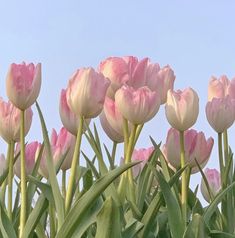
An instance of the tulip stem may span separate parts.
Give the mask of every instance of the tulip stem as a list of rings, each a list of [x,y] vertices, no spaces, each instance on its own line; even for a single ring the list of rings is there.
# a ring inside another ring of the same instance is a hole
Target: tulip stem
[[[67,192],[65,202],[65,209],[66,213],[69,211],[72,201],[74,186],[76,180],[77,168],[79,166],[80,160],[79,162],[80,156],[80,151],[82,136],[83,132],[83,128],[84,120],[82,116],[80,116],[80,121],[79,125],[78,130],[75,147],[72,162],[71,169],[71,173],[69,179]]]
[[[112,161],[111,168],[112,169],[116,168],[115,167],[115,158],[117,146],[117,142],[113,142],[112,152],[111,157],[112,160],[111,163]]]
[[[187,226],[187,179],[187,171],[184,170],[182,173],[181,191],[181,196],[182,210],[182,214],[185,227]],[[180,135],[180,154],[181,164],[181,168],[184,168],[185,166],[185,157],[184,140],[184,131],[179,131]]]
[[[24,110],[21,110],[20,116],[21,116],[20,136],[20,151],[21,177],[21,198],[20,217],[20,237],[22,238],[23,230],[25,225],[26,219],[26,213],[27,205],[26,207],[27,202],[27,198],[26,189],[27,185],[26,184],[26,178],[25,159],[25,139],[24,135],[25,129],[25,125]]]
[[[66,197],[66,170],[63,170],[62,173],[62,193],[65,199]]]
[[[230,161],[229,160],[228,156],[229,152],[228,141],[228,136],[227,131],[226,129],[223,133],[223,137],[224,147],[224,160],[226,165],[226,162]]]
[[[8,145],[9,149],[9,164],[8,181],[8,216],[10,220],[11,222],[12,220],[12,195],[13,183],[12,179],[13,181],[13,171],[14,155],[14,142],[12,141],[10,141]]]
[[[222,143],[222,133],[218,133],[218,145],[219,161],[220,171],[221,179],[221,183],[223,186],[223,177],[224,165],[223,158]]]

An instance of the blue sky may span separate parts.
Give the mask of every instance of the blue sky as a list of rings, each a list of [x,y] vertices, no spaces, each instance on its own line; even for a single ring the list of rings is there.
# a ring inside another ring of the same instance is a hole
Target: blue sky
[[[219,76],[225,73],[230,78],[235,77],[235,30],[233,26],[235,21],[235,2],[231,0],[225,1],[212,0],[204,1],[157,1],[151,0],[140,1],[128,0],[110,1],[106,0],[92,1],[77,1],[73,0],[63,1],[9,1],[0,2],[0,95],[6,99],[5,92],[5,78],[9,64],[13,62],[42,62],[43,72],[42,88],[39,100],[49,131],[54,127],[59,130],[61,124],[58,111],[58,104],[61,88],[66,87],[69,76],[78,68],[85,66],[97,67],[100,61],[109,56],[117,56],[132,55],[142,58],[148,56],[153,62],[157,62],[162,66],[169,64],[174,69],[176,77],[175,88],[183,89],[189,86],[195,89],[200,97],[200,112],[198,120],[194,128],[205,131],[207,136],[213,136],[216,140],[216,134],[210,127],[206,120],[205,109],[208,81],[211,75]],[[157,142],[164,141],[169,127],[164,114],[163,106],[157,116],[150,122],[145,125],[138,147],[150,146],[148,135],[152,135]],[[35,112],[32,128],[28,136],[28,140],[41,139],[40,126]],[[218,167],[216,153],[217,147],[216,142],[208,167]],[[230,132],[231,143],[234,147],[234,128]],[[104,143],[110,143],[105,135],[101,133]],[[199,176],[194,176],[192,184],[195,185],[198,181]],[[5,152],[5,146],[2,141],[0,152]],[[89,147],[85,143],[82,149],[89,151]]]

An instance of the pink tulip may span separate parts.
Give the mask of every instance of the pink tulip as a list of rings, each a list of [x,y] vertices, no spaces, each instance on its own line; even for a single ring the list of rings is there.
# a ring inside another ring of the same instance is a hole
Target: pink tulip
[[[35,161],[37,158],[38,157],[41,146],[41,145],[39,142],[35,141],[33,142],[25,145],[25,163],[26,175],[28,175],[32,174],[35,165]],[[20,158],[19,156],[14,165],[14,171],[17,177],[20,178],[21,178],[21,165]],[[20,145],[21,144],[17,143],[15,151],[15,155],[19,153],[20,151]]]
[[[216,77],[212,76],[212,77],[209,83],[208,92],[208,101],[210,101],[214,98],[224,98],[229,95],[232,99],[235,99],[235,79],[232,79],[231,81],[227,78],[228,77],[224,75],[217,79]]]
[[[109,80],[105,78],[102,74],[98,73],[92,68],[85,68],[78,70],[73,74],[71,79],[70,79],[66,95],[68,104],[72,111],[77,115],[83,116],[85,118],[93,118],[99,115],[102,111],[105,98],[106,92],[110,84]]]
[[[223,132],[227,129],[233,124],[235,116],[235,109],[234,105],[233,100],[231,100],[230,96],[226,96],[225,98],[213,98],[212,101],[208,102],[206,106],[206,113],[207,119],[212,128],[218,133],[222,133]]]
[[[180,90],[177,91],[169,90],[167,94],[167,101],[165,107],[166,116],[169,123],[172,127],[180,131],[184,131],[188,129],[194,125],[197,119],[199,112],[199,99],[197,94],[193,89],[189,88],[186,89],[182,91]]]
[[[133,152],[132,157],[132,161],[142,161],[142,163],[138,164],[133,167],[133,176],[136,177],[137,177],[148,161],[150,157],[154,150],[154,147],[151,147],[146,149],[144,148],[137,150],[135,149]]]
[[[54,164],[56,165],[65,154],[68,150],[68,152],[61,166],[61,169],[65,171],[66,170],[70,169],[72,161],[74,150],[76,139],[76,137],[70,133],[63,127],[62,127],[59,133],[56,132],[55,129],[52,130],[51,139],[50,141],[53,159]],[[46,155],[44,152],[41,160],[39,172],[45,177],[48,177],[48,173],[46,161]]]
[[[153,118],[159,109],[160,105],[160,95],[155,92],[152,92],[149,88],[145,87],[140,88],[136,90],[134,88],[127,86],[123,86],[116,92],[115,97],[115,102],[119,110],[123,116],[125,118],[129,121],[134,124],[142,124],[148,121]]]
[[[23,62],[22,64],[11,64],[8,73],[6,83],[6,87],[7,95],[11,102],[18,108],[22,110],[24,110],[31,106],[36,100],[39,94],[41,85],[41,65],[40,63],[35,66],[33,63],[31,63],[27,65]]]
[[[62,89],[60,99],[60,103],[59,108],[60,116],[63,126],[71,133],[76,136],[77,134],[78,129],[80,121],[80,118],[72,112],[68,105],[66,95],[66,90]],[[84,123],[88,126],[90,122],[90,119],[86,119],[85,122],[87,123]],[[86,126],[85,125],[83,131],[87,130],[86,129]]]
[[[207,169],[209,168],[205,169],[204,173],[207,180],[212,197],[212,198],[215,197],[220,190],[221,188],[221,184],[220,173],[215,169]],[[207,202],[210,202],[211,199],[210,198],[208,190],[204,180],[203,181],[203,177],[201,183],[201,191],[204,198]]]
[[[6,102],[1,98],[0,99],[0,134],[3,139],[8,143],[12,140],[16,142],[20,140],[20,110],[13,105],[10,101]],[[31,109],[32,108],[28,108],[25,113],[25,136],[26,136],[31,126],[33,113]]]
[[[4,154],[0,154],[0,176],[2,176],[7,167],[7,162],[5,158],[5,155]]]
[[[203,132],[198,132],[193,129],[191,129],[186,131],[185,132],[184,136],[185,140],[184,147],[185,145],[185,160],[186,162],[192,170],[192,173],[195,173],[199,171],[196,163],[195,158],[202,168],[205,166],[209,159],[214,142],[213,138],[210,137],[207,141]],[[163,147],[163,153],[166,159],[172,167],[176,169],[180,168],[181,164],[180,163],[180,144],[179,131],[173,128],[171,128],[168,132],[167,136],[166,143]]]

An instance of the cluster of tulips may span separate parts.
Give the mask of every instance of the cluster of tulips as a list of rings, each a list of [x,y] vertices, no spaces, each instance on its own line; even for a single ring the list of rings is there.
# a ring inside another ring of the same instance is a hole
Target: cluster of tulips
[[[78,69],[71,77],[66,88],[61,91],[59,106],[60,117],[63,125],[58,134],[54,128],[49,139],[45,122],[39,105],[36,101],[41,88],[41,64],[11,64],[6,79],[6,93],[10,101],[6,102],[0,97],[0,135],[8,145],[7,156],[0,155],[0,237],[55,237],[59,238],[70,237],[123,238],[140,237],[172,237],[176,238],[199,237],[235,237],[235,177],[233,167],[233,155],[228,143],[228,131],[235,119],[235,79],[230,80],[225,76],[211,78],[208,89],[208,100],[205,111],[209,123],[218,135],[218,157],[220,170],[204,168],[209,159],[214,143],[214,139],[205,137],[204,133],[191,128],[196,122],[199,112],[199,97],[192,88],[174,91],[175,74],[169,65],[162,67],[146,58],[139,60],[131,55],[127,57],[111,57],[101,62],[97,70],[90,68]],[[151,136],[152,147],[136,149],[136,145],[144,124],[153,118],[164,103],[165,105],[165,115],[170,125],[165,144],[157,144]],[[30,129],[33,115],[31,107],[35,102],[41,123],[43,142],[26,142],[25,138]],[[202,173],[201,192],[209,206],[203,207],[197,196],[198,187],[193,192],[188,184],[192,173]],[[89,122],[98,116],[103,129],[113,143],[111,150],[101,143],[95,123],[92,129]],[[89,158],[81,149],[82,139],[87,139],[94,153],[94,158]],[[116,158],[116,147],[123,144],[123,158]],[[58,181],[57,173],[62,170],[62,181]],[[86,163],[87,167],[81,166],[81,155]],[[15,179],[15,175],[20,179]]]

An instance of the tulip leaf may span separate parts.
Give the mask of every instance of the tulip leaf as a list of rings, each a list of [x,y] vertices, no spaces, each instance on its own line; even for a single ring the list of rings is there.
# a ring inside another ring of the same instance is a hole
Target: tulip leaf
[[[0,230],[3,238],[17,238],[13,225],[10,221],[3,207],[2,206],[1,202],[0,205]]]
[[[104,203],[103,206],[99,212],[97,216],[97,229],[95,238],[111,238],[109,237],[116,238],[121,238],[120,214],[119,209],[112,197],[108,197]]]
[[[178,202],[173,194],[169,185],[165,180],[161,174],[157,171],[156,172],[158,179],[158,180],[163,196],[167,206],[168,212],[168,219],[171,232],[173,238],[181,238],[183,237],[184,227],[180,206]]]
[[[220,192],[219,192],[215,198],[210,204],[207,208],[204,214],[203,215],[204,219],[206,224],[209,224],[210,219],[213,214],[216,210],[218,205],[226,194],[235,186],[235,182],[234,182],[226,188]]]
[[[126,226],[123,232],[122,233],[122,238],[133,238],[137,237],[137,233],[143,228],[143,224],[135,219],[133,218]]]
[[[56,237],[57,238],[71,237],[75,230],[78,223],[79,224],[84,219],[83,216],[88,209],[92,206],[97,199],[112,182],[125,171],[138,163],[139,162],[136,162],[124,165],[123,165],[108,173],[96,181],[92,186],[80,199],[76,200],[72,208],[69,213],[68,213],[64,222],[61,228],[60,228]]]
[[[210,233],[210,237],[213,238],[235,238],[235,235],[233,234],[227,233],[225,232],[212,230]]]

